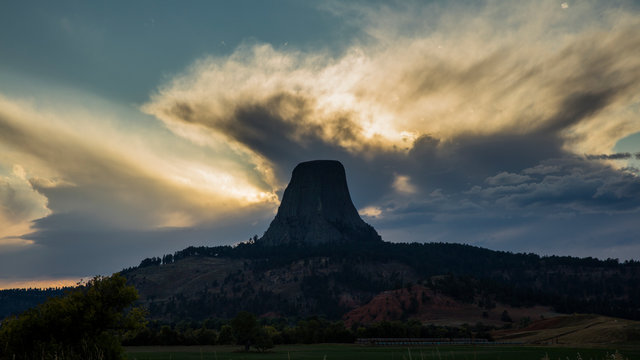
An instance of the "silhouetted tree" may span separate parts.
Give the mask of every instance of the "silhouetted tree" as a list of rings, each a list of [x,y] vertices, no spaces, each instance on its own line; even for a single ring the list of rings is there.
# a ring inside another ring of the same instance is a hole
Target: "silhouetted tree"
[[[236,343],[245,347],[245,351],[249,351],[250,347],[254,344],[258,334],[258,323],[254,315],[245,311],[240,311],[237,315],[231,322],[231,326]]]
[[[221,345],[229,345],[234,343],[235,341],[233,334],[233,330],[231,326],[227,325],[223,325],[218,336],[217,343]]]
[[[122,351],[118,335],[127,329],[132,329],[144,326],[144,312],[137,308],[126,311],[137,298],[137,293],[134,287],[126,285],[126,279],[118,274],[108,277],[95,277],[85,285],[81,285],[62,297],[50,299],[44,303],[17,316],[4,320],[0,329],[0,359],[52,359],[56,358],[73,359],[122,359]]]
[[[508,310],[504,310],[501,316],[501,321],[506,322],[513,322],[512,318],[510,316],[507,311]]]

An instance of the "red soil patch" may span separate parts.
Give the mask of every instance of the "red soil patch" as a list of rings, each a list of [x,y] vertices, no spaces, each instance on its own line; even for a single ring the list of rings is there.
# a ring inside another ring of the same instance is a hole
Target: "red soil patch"
[[[345,323],[349,326],[354,323],[362,323],[364,324],[381,321],[388,321],[397,320],[407,316],[413,318],[418,318],[422,320],[435,320],[440,318],[447,317],[452,313],[467,310],[470,306],[477,312],[477,307],[470,304],[463,304],[443,294],[436,293],[432,290],[420,285],[416,285],[409,288],[405,288],[381,293],[375,297],[367,304],[357,308],[344,315]]]
[[[518,322],[522,318],[529,317],[532,321],[541,317],[552,317],[557,315],[545,307],[537,306],[529,308],[513,308],[497,302],[495,309],[487,310],[473,303],[464,303],[420,285],[411,286],[413,287],[383,292],[374,297],[370,302],[354,309],[343,316],[344,323],[349,326],[355,323],[366,324],[382,321],[388,321],[408,319],[415,319],[425,323],[454,326],[464,324],[473,324],[480,322],[489,325],[501,326],[505,324],[501,319],[502,312],[506,310],[510,315],[514,322]]]

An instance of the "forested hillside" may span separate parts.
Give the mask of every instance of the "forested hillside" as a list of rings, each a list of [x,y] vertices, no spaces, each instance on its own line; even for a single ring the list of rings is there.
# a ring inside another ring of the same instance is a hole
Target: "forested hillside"
[[[517,254],[489,250],[466,245],[437,243],[421,244],[397,244],[385,242],[363,246],[356,244],[308,246],[263,246],[249,242],[235,247],[190,247],[172,254],[143,260],[139,266],[122,271],[139,290],[153,317],[169,319],[174,317],[198,319],[210,317],[232,317],[240,310],[280,316],[296,316],[321,315],[337,320],[348,311],[365,304],[380,292],[420,284],[458,300],[488,309],[497,302],[516,307],[544,305],[563,313],[594,313],[640,320],[640,262],[554,256],[544,257],[532,254]]]
[[[308,246],[262,246],[251,241],[237,246],[191,247],[174,253],[142,260],[139,266],[122,270],[122,274],[140,291],[140,302],[147,307],[151,318],[168,321],[189,319],[230,318],[242,310],[265,316],[302,318],[313,315],[340,320],[346,313],[363,306],[384,291],[419,285],[465,304],[474,304],[480,313],[490,312],[498,304],[515,308],[542,305],[560,313],[592,313],[639,320],[640,313],[640,262],[554,256],[544,257],[533,254],[518,254],[496,251],[465,245],[440,243],[414,244],[399,244],[384,242],[362,246],[356,244]],[[48,297],[61,295],[65,289],[14,289],[0,291],[0,317],[21,312],[42,302]],[[397,320],[412,318],[412,306],[407,306]],[[415,307],[430,299],[414,299]]]

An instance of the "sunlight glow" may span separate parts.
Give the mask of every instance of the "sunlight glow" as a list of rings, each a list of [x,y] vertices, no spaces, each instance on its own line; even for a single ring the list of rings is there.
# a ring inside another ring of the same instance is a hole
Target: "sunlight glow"
[[[51,288],[70,287],[75,286],[84,279],[89,279],[89,277],[80,278],[76,277],[77,278],[69,278],[47,279],[24,279],[26,280],[19,279],[13,280],[5,279],[7,280],[0,279],[0,290],[11,289],[44,289]]]

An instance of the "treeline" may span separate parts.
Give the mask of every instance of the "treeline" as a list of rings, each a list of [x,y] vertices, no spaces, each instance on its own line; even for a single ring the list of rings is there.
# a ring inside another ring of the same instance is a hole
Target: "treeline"
[[[122,345],[137,346],[166,345],[246,345],[248,340],[252,345],[260,341],[265,345],[291,344],[340,343],[352,343],[358,338],[471,338],[492,340],[489,332],[495,328],[479,323],[473,326],[449,327],[423,324],[415,320],[403,322],[397,321],[392,322],[384,321],[365,326],[356,326],[347,329],[342,321],[332,321],[316,316],[294,322],[288,319],[257,319],[252,313],[241,312],[232,320],[210,319],[201,322],[191,321],[184,321],[168,324],[155,321],[148,323],[146,328],[125,334]],[[247,338],[245,334],[253,334],[254,337]]]
[[[497,301],[515,307],[530,307],[538,304],[552,306],[557,313],[587,313],[599,314],[630,319],[640,320],[640,289],[637,285],[638,277],[625,278],[614,276],[607,278],[586,278],[581,279],[576,276],[558,276],[550,275],[546,281],[536,276],[526,276],[516,277],[510,282],[498,281],[494,279],[478,279],[469,275],[457,276],[449,274],[433,282],[425,282],[426,286],[450,296],[458,300],[469,303],[477,302],[481,306],[487,309],[492,309]],[[531,283],[538,281],[537,286]]]
[[[581,258],[568,256],[540,256],[535,254],[515,253],[491,250],[464,244],[440,243],[397,243],[381,242],[377,243],[323,244],[314,246],[293,244],[284,246],[264,246],[252,240],[235,246],[197,247],[189,247],[171,254],[144,259],[138,267],[155,266],[172,263],[188,257],[221,257],[251,259],[254,267],[264,270],[280,267],[299,259],[313,257],[329,257],[337,259],[345,258],[357,261],[397,261],[413,266],[422,276],[428,276],[451,273],[460,275],[467,274],[494,276],[499,272],[524,271],[539,268],[563,268],[570,272],[585,269],[619,270],[624,274],[628,268],[637,273],[640,269],[640,261],[628,260],[621,262],[617,259],[600,260],[592,257]],[[125,268],[125,272],[136,268]]]

